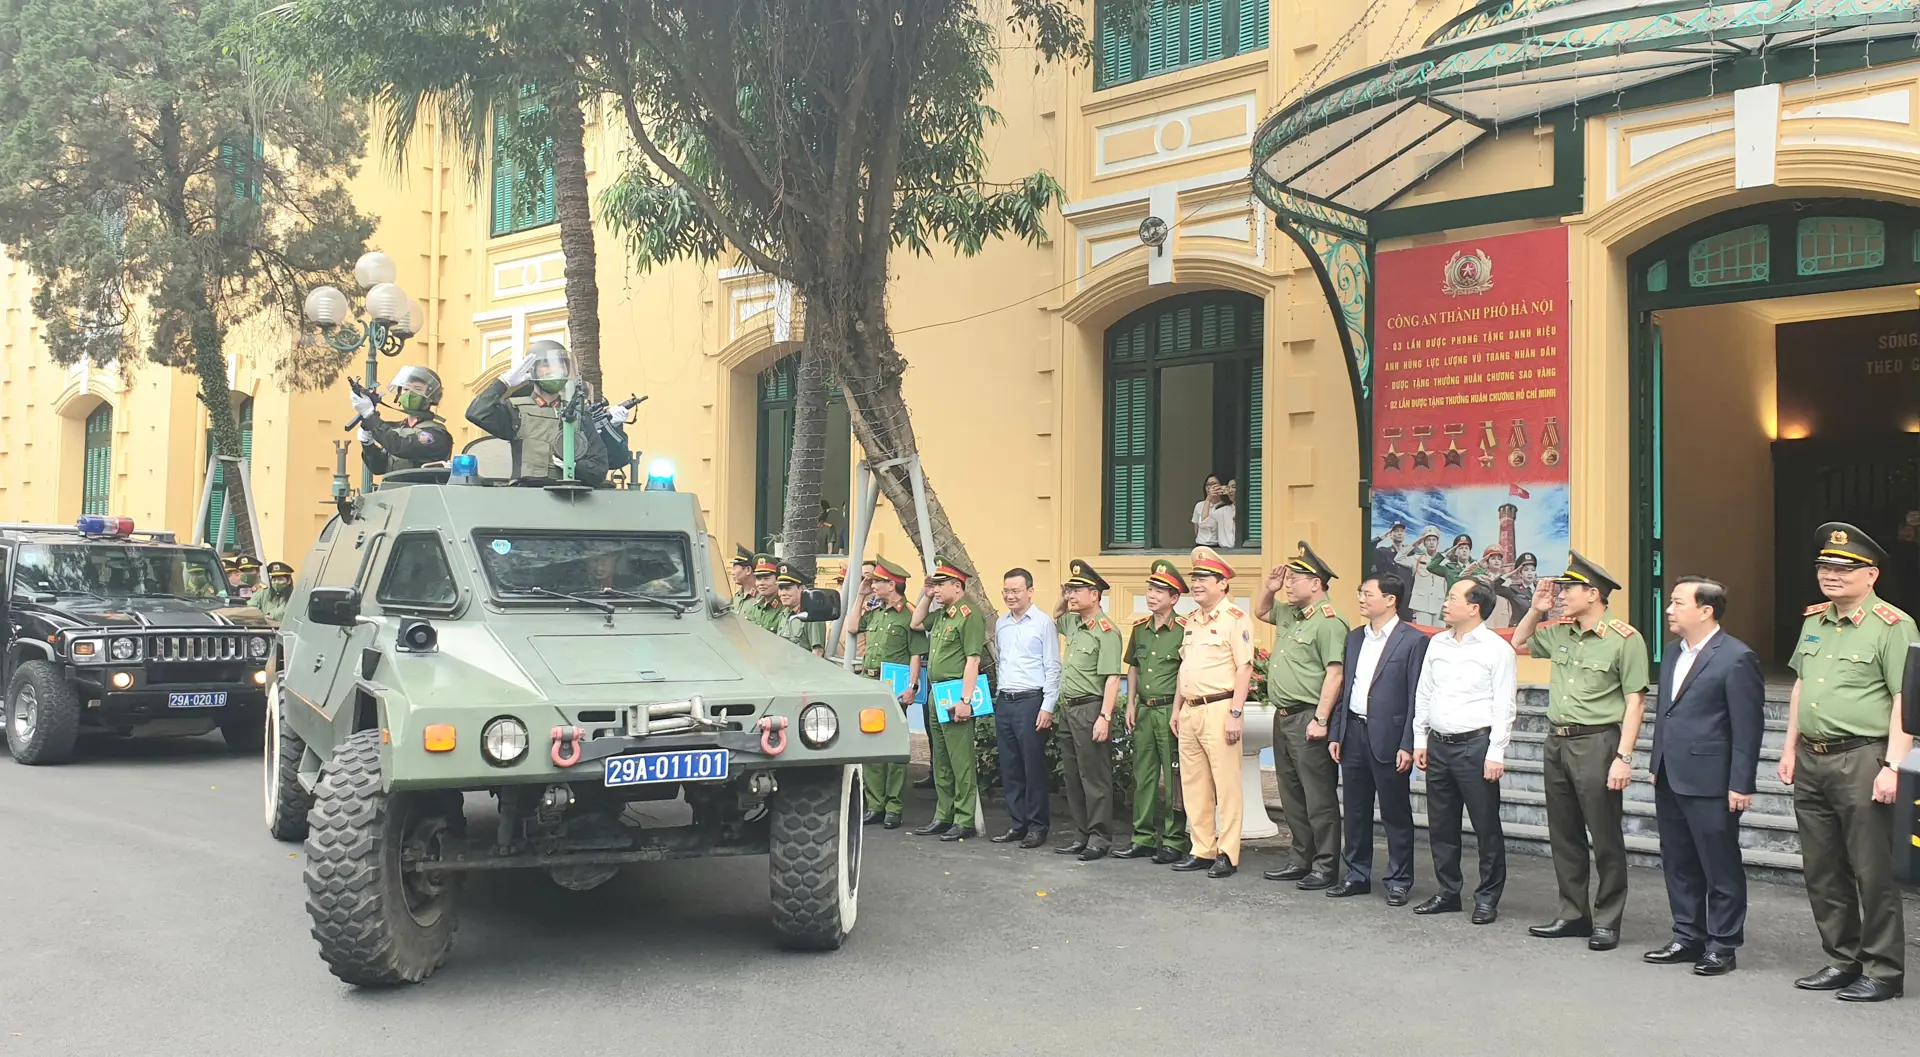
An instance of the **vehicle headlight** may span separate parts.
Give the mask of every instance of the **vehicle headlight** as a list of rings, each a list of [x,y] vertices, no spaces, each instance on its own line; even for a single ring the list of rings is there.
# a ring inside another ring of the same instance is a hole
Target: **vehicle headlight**
[[[531,745],[527,729],[520,721],[512,717],[499,717],[489,722],[483,730],[482,748],[483,754],[491,764],[506,766],[520,762],[526,755]]]
[[[268,636],[254,636],[249,639],[248,650],[251,657],[256,660],[262,660],[267,657],[271,649],[271,642]]]
[[[70,654],[76,663],[103,663],[106,659],[103,647],[103,641],[99,639],[78,639],[69,643]]]
[[[837,714],[829,705],[817,703],[808,706],[802,710],[799,720],[800,737],[807,746],[817,749],[828,747],[837,737],[839,728]]]
[[[134,659],[139,653],[137,640],[130,637],[119,637],[111,640],[109,651],[112,658],[117,661],[126,661]]]

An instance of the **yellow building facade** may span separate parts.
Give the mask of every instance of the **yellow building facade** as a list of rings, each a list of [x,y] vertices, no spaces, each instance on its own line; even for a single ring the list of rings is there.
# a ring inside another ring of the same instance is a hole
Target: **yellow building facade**
[[[1106,39],[1092,67],[1042,69],[1010,50],[991,101],[1006,120],[987,134],[993,177],[1051,171],[1069,193],[1044,245],[995,244],[973,259],[896,255],[891,321],[910,368],[904,383],[929,479],[984,574],[1026,566],[1049,593],[1071,558],[1089,558],[1114,585],[1113,612],[1138,611],[1150,561],[1193,546],[1193,510],[1211,473],[1234,480],[1240,594],[1305,539],[1343,575],[1332,595],[1344,610],[1381,530],[1373,513],[1377,266],[1383,254],[1553,228],[1566,232],[1565,539],[1629,584],[1614,608],[1649,626],[1655,596],[1675,572],[1712,572],[1745,600],[1729,624],[1756,644],[1777,635],[1785,590],[1776,557],[1807,542],[1776,537],[1782,468],[1800,456],[1781,451],[1779,327],[1914,310],[1920,233],[1920,65],[1911,60],[1910,0],[1707,5],[1414,0],[1166,0],[1135,40]],[[783,474],[781,364],[803,341],[805,309],[784,284],[747,268],[687,263],[641,272],[610,236],[599,242],[603,366],[608,396],[648,395],[629,434],[645,460],[670,458],[724,548],[763,540]],[[27,306],[32,277],[7,265],[4,373],[0,373],[0,520],[68,522],[90,505],[190,534],[206,474],[205,419],[186,380],[160,368],[54,367]],[[558,228],[505,223],[430,132],[403,169],[371,160],[358,191],[428,324],[381,373],[418,362],[439,372],[457,445],[475,438],[460,410],[533,339],[567,336]],[[248,402],[263,557],[299,562],[324,518],[347,392],[285,393],[267,372],[283,333],[233,337],[234,389]],[[625,138],[611,111],[589,117],[590,182],[603,189],[622,165]],[[883,508],[867,550],[911,562],[915,548]],[[843,526],[855,446],[842,438],[828,493]],[[1864,470],[1896,493],[1873,517],[1908,502],[1900,470]],[[1541,554],[1539,573],[1556,573],[1564,554]],[[1801,230],[1800,219],[1861,221]]]

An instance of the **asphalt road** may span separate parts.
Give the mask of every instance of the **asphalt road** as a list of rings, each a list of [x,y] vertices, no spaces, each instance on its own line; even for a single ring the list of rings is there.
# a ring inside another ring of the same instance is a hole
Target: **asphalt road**
[[[1635,870],[1625,945],[1611,954],[1525,936],[1524,925],[1552,916],[1550,864],[1516,856],[1501,921],[1485,928],[1388,909],[1378,896],[1336,902],[1261,880],[1275,853],[1254,849],[1238,878],[1215,882],[1138,862],[1077,863],[1045,852],[1010,852],[980,840],[950,845],[871,828],[860,921],[846,948],[833,955],[785,955],[770,944],[762,858],[636,866],[594,893],[567,893],[538,876],[488,878],[469,884],[459,939],[448,964],[422,987],[380,992],[350,990],[327,974],[308,935],[297,850],[269,839],[259,818],[259,764],[226,756],[217,739],[126,745],[62,768],[0,766],[0,1055],[531,1054],[1126,1054],[1151,1051],[1372,1053],[1891,1053],[1920,1044],[1920,995],[1870,1008],[1792,990],[1790,979],[1822,963],[1802,891],[1757,885],[1739,972],[1717,981],[1638,962],[1638,953],[1667,939],[1664,896],[1657,874]],[[1415,898],[1432,891],[1424,844]]]

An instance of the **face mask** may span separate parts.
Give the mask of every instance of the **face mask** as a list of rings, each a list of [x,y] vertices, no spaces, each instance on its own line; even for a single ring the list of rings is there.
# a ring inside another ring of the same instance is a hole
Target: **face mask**
[[[413,390],[402,390],[396,398],[396,405],[403,411],[412,412],[423,409],[427,404],[425,395]]]
[[[542,391],[549,394],[559,394],[566,388],[567,378],[545,378],[536,380],[535,385]]]
[[[291,585],[291,580],[278,578],[274,578],[270,584],[272,590],[275,595],[283,595],[290,591]]]

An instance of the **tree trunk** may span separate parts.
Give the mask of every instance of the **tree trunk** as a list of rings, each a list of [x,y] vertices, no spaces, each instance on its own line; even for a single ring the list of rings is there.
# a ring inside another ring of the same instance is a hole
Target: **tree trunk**
[[[585,149],[584,115],[577,98],[566,98],[550,104],[554,125],[555,212],[559,224],[564,265],[569,349],[576,370],[595,396],[605,396],[602,381],[595,244]]]
[[[199,397],[207,409],[215,454],[244,459],[241,430],[234,415],[221,334],[210,310],[196,307],[189,325],[194,354],[193,369],[199,383]],[[229,478],[225,483],[224,493],[238,552],[260,557],[251,522],[251,497],[237,480]],[[217,535],[208,543],[218,550],[222,541]],[[220,531],[217,522],[212,531]]]
[[[821,532],[821,489],[826,457],[826,425],[828,397],[826,357],[814,343],[808,342],[800,354],[794,405],[794,430],[788,465],[782,527],[784,557],[806,578],[814,577]]]

